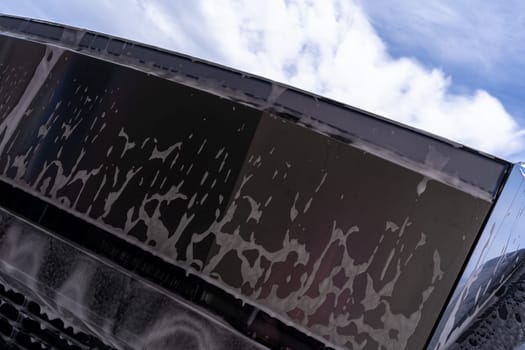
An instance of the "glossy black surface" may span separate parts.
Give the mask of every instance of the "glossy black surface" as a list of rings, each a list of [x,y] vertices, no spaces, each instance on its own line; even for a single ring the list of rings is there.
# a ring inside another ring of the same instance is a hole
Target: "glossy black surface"
[[[121,41],[116,39],[66,28],[26,22],[2,17],[0,23],[16,34],[40,35],[45,45],[9,35],[0,36],[0,181],[48,203],[53,209],[75,217],[187,272],[275,318],[275,322],[289,325],[327,345],[351,348],[422,348],[428,338],[493,205],[493,199],[502,186],[509,164],[323,99],[307,95],[300,98],[316,101],[310,110],[316,117],[283,112],[300,92],[173,54]],[[78,52],[52,45],[57,42],[68,48],[74,45]],[[3,205],[16,206],[16,201],[3,200]],[[55,232],[66,231],[49,221]],[[33,209],[20,208],[28,218]]]
[[[104,34],[28,19],[0,15],[0,30],[8,34],[53,44],[122,65],[126,65],[159,77],[203,90],[218,96],[241,102],[269,112],[276,112],[318,131],[353,142],[355,146],[397,163],[429,173],[452,186],[461,185],[489,198],[494,198],[501,187],[504,173],[510,164],[505,161],[481,154],[460,144],[436,137],[370,113],[266,79],[197,59],[193,57],[168,51]],[[445,162],[436,161],[432,155],[436,153],[447,158]]]
[[[234,331],[218,319],[208,317],[199,309],[113,266],[62,240],[20,220],[4,211],[0,211],[0,298],[3,302],[0,307],[0,320],[4,321],[0,328],[0,337],[8,344],[12,342],[30,349],[42,346],[64,349],[171,349],[265,349]],[[29,345],[24,343],[24,335],[32,340]],[[11,313],[1,312],[9,307]]]
[[[525,179],[522,165],[518,164],[514,167],[467,265],[451,300],[448,305],[430,344],[429,349],[512,349],[525,343],[522,322],[525,306],[523,278],[524,274],[524,242],[523,231],[525,224],[523,215],[525,211]]]

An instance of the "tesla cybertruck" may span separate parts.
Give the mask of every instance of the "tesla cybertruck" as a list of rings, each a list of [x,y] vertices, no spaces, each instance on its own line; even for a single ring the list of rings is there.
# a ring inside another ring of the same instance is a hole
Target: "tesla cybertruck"
[[[0,15],[0,347],[10,349],[470,349],[519,348],[525,341],[525,291],[522,236],[525,189],[523,167],[361,110],[295,88],[195,58],[104,34],[28,19]]]

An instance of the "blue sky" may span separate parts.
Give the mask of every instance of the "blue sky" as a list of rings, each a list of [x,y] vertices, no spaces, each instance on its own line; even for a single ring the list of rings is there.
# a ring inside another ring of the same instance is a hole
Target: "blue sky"
[[[453,86],[459,91],[480,87],[487,89],[503,103],[509,112],[521,119],[525,118],[522,99],[525,88],[525,20],[525,2],[517,0],[511,0],[506,2],[461,0],[444,0],[429,3],[412,0],[397,2],[386,0],[360,1],[380,36],[387,43],[390,54],[397,57],[408,56],[417,57],[424,65],[441,67],[452,76],[457,85]]]
[[[406,0],[395,2],[388,0],[336,0],[314,1],[274,0],[263,1],[233,0],[196,1],[128,0],[69,0],[3,0],[0,4],[0,12],[59,22],[133,39],[217,62],[290,84],[362,108],[513,161],[525,160],[525,103],[522,98],[525,85],[525,44],[525,3],[515,0],[496,2],[465,0],[418,1]]]

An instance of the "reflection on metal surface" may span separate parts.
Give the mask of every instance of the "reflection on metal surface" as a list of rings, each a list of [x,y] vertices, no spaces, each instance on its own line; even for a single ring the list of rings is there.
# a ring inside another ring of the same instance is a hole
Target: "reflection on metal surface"
[[[124,272],[4,212],[0,210],[0,283],[8,290],[23,294],[27,300],[12,303],[20,309],[18,316],[11,320],[16,330],[11,336],[16,337],[18,333],[28,333],[32,337],[38,337],[27,325],[31,323],[23,320],[39,320],[41,330],[50,329],[54,339],[46,339],[45,333],[34,340],[46,345],[86,349],[95,347],[123,349],[167,349],[176,347],[182,349],[259,349],[263,348],[216,320],[205,316],[203,312]],[[102,345],[90,340],[88,334],[107,343]],[[62,329],[55,324],[56,319],[66,323]],[[0,309],[0,319],[9,319]],[[10,337],[4,333],[2,339]]]
[[[48,24],[0,17],[0,100],[0,185],[28,193],[37,201],[45,201],[40,212],[20,205],[14,200],[0,199],[1,203],[75,241],[80,240],[47,216],[52,212],[72,216],[160,258],[253,307],[279,324],[291,325],[324,345],[343,348],[423,348],[504,182],[510,164],[342,105],[268,81],[123,40]],[[279,333],[267,336],[284,344]]]
[[[525,255],[523,230],[525,223],[523,216],[525,208],[525,182],[522,165],[516,165],[513,169],[468,263],[451,300],[438,327],[430,346],[435,349],[478,348],[512,348],[525,340],[521,323],[525,306],[523,279],[523,259]]]

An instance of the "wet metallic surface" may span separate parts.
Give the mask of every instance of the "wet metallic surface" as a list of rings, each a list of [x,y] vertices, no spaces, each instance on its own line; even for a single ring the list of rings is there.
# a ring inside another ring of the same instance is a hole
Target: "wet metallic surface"
[[[459,149],[417,133],[415,137],[426,141],[412,146],[420,154],[420,164],[387,161],[389,153],[365,151],[362,144],[344,142],[273,114],[175,82],[56,47],[0,35],[0,178],[5,181],[185,268],[282,320],[329,344],[351,348],[422,348],[492,205],[491,198],[500,185],[508,164]],[[453,186],[442,179],[443,173],[456,176]],[[474,165],[484,164],[486,171],[478,174]],[[337,116],[327,110],[325,118]]]
[[[237,71],[195,58],[107,35],[34,20],[0,15],[0,32],[42,42],[46,42],[135,69],[208,92],[218,96],[253,106],[261,110],[274,111],[283,114],[314,130],[353,142],[356,146],[404,166],[414,167],[419,171],[425,171],[441,181],[455,187],[469,188],[480,195],[492,198],[498,193],[503,180],[502,174],[508,167],[507,162],[483,154],[459,144],[439,138],[352,107],[308,93],[244,72]],[[447,156],[448,160],[443,163],[428,157],[430,150]]]
[[[518,164],[514,167],[471,257],[440,323],[430,345],[430,349],[488,348],[512,348],[525,340],[522,329],[521,320],[525,306],[523,295],[523,273],[524,242],[523,231],[525,223],[523,219],[525,199],[525,180],[522,166]]]
[[[219,320],[211,318],[201,311],[159,289],[140,280],[39,229],[20,220],[4,211],[0,211],[0,282],[38,303],[43,313],[51,320],[56,319],[65,320],[67,327],[72,327],[75,333],[93,334],[110,346],[117,349],[169,349],[174,348],[199,350],[204,349],[262,349],[264,348],[234,331]]]

